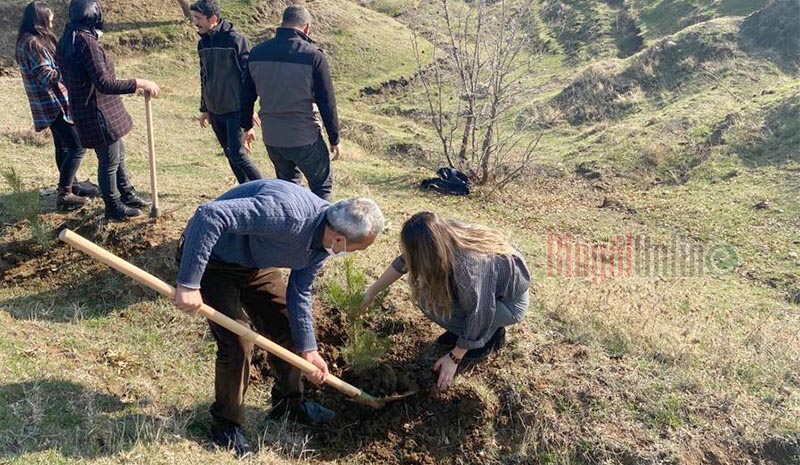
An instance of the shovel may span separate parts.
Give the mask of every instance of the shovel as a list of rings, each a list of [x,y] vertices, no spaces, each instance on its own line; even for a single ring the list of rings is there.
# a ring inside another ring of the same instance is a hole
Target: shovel
[[[148,144],[149,160],[151,187],[151,200],[152,204],[150,213],[150,217],[154,218],[159,216],[158,196],[156,174],[156,164],[153,131],[152,113],[151,106],[151,95],[148,91],[144,92],[145,98],[145,103],[146,123]]]
[[[174,299],[175,289],[155,276],[133,265],[68,229],[64,229],[59,234],[59,239],[69,244],[99,261],[147,286],[170,299]],[[292,352],[273,342],[252,330],[203,303],[198,313],[210,320],[229,330],[298,368],[306,374],[317,373],[317,367]],[[358,403],[375,408],[381,408],[388,402],[403,399],[416,393],[412,391],[401,394],[380,398],[373,396],[329,373],[326,378],[325,383],[343,393]]]

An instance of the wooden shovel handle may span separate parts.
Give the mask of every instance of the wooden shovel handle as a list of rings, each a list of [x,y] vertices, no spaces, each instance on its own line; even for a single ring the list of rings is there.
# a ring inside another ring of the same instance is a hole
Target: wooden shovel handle
[[[64,229],[58,234],[60,239],[114,269],[132,278],[168,298],[173,299],[175,294],[175,288],[149,273],[124,260],[68,229]],[[207,305],[203,304],[199,310],[199,314],[253,343],[309,374],[317,372],[318,368],[292,352],[273,342]],[[354,398],[364,397],[365,393],[330,373],[326,378],[325,383],[347,395]]]
[[[151,188],[151,195],[152,207],[151,216],[156,216],[159,209],[158,193],[156,173],[156,160],[154,140],[151,101],[151,94],[145,90],[145,107],[146,125],[148,144],[149,161]]]

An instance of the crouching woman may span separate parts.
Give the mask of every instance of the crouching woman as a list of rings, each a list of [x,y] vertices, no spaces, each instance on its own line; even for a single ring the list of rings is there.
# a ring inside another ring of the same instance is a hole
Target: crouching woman
[[[441,391],[449,388],[460,365],[470,364],[486,358],[505,344],[505,328],[520,322],[528,306],[529,296],[530,274],[521,252],[514,248],[502,234],[488,227],[444,220],[432,212],[421,212],[412,216],[403,226],[400,239],[401,254],[368,289],[361,306],[367,307],[378,294],[408,272],[413,297],[427,317],[446,330],[436,341],[452,349],[435,363],[434,370],[439,372],[437,386]]]

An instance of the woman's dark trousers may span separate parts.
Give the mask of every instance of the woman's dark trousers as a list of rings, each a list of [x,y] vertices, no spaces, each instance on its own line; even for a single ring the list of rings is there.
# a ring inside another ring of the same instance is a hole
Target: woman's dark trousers
[[[120,200],[122,194],[128,194],[133,191],[133,187],[128,175],[125,163],[125,150],[123,141],[120,139],[105,147],[95,149],[98,159],[98,182],[105,205],[107,210],[114,210],[122,207]]]
[[[56,164],[59,171],[59,181],[58,186],[62,191],[71,187],[86,151],[80,143],[77,133],[72,125],[65,121],[62,114],[57,117],[50,127],[54,139]]]

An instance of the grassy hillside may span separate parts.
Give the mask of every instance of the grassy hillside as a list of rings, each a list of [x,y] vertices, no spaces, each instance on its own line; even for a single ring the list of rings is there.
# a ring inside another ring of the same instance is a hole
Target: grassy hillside
[[[769,0],[726,0],[718,1],[696,0],[632,0],[632,5],[637,14],[642,29],[647,39],[656,39],[677,32],[686,27],[722,16],[745,16],[759,10],[769,3]]]
[[[335,164],[335,198],[365,194],[380,203],[390,226],[375,246],[356,256],[356,265],[376,277],[396,255],[400,224],[422,208],[503,229],[524,252],[534,277],[531,306],[523,323],[509,330],[509,343],[499,356],[461,377],[453,393],[433,394],[430,367],[439,355],[430,341],[439,333],[410,302],[407,287],[398,282],[379,315],[370,316],[366,325],[394,343],[377,373],[353,381],[371,388],[385,382],[389,372],[414,378],[422,390],[417,396],[377,412],[356,406],[329,389],[311,389],[311,395],[336,408],[339,417],[330,428],[310,429],[266,419],[271,379],[259,371],[247,396],[247,434],[259,450],[247,463],[434,464],[800,464],[800,226],[800,86],[792,32],[800,20],[793,2],[694,1],[536,0],[535,17],[525,20],[535,40],[533,67],[525,78],[534,88],[527,105],[550,120],[529,175],[504,191],[455,199],[417,190],[440,158],[427,115],[410,41],[410,26],[435,17],[437,4],[399,0],[316,0],[308,4],[317,18],[312,34],[331,56],[343,124],[345,157]],[[14,197],[5,184],[0,190],[0,464],[236,463],[231,455],[213,449],[205,439],[213,388],[214,343],[204,322],[180,315],[167,301],[61,244],[48,251],[31,238],[30,226],[9,216]],[[103,38],[121,77],[148,77],[163,85],[164,96],[153,103],[163,218],[103,226],[101,201],[70,215],[55,213],[52,191],[41,194],[42,219],[50,230],[65,225],[170,282],[175,280],[174,250],[182,228],[195,208],[236,183],[210,131],[198,128],[199,78],[193,31],[172,2],[107,2],[109,34]],[[0,123],[0,172],[13,166],[31,192],[54,185],[50,137],[34,134],[23,90],[7,54],[22,1],[2,4],[4,77],[0,78],[0,103],[7,113]],[[632,276],[571,277],[548,266],[552,234],[572,237],[577,247],[609,246],[618,235],[631,234],[640,247]],[[223,1],[223,10],[255,43],[272,35],[283,1]],[[148,173],[143,98],[125,96],[136,127],[126,139],[129,167],[139,190],[147,191]],[[344,335],[340,315],[318,299],[314,307],[324,354],[339,375],[351,376],[338,352]],[[264,173],[273,172],[262,145],[252,155]],[[317,296],[339,264],[332,260],[320,276]],[[97,161],[89,154],[78,176],[94,176]]]

